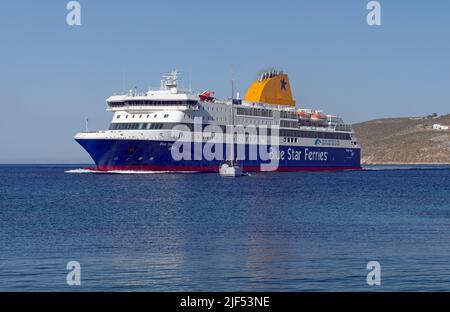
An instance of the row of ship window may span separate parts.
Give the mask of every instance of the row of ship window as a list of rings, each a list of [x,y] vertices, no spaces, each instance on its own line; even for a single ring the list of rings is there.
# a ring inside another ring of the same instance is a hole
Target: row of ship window
[[[126,120],[129,116],[131,116],[131,118],[135,118],[135,114],[133,114],[131,115],[125,115]],[[164,114],[163,118],[168,118],[169,116],[169,114]],[[116,119],[120,119],[121,117],[121,115],[117,115],[116,118]],[[141,115],[143,114],[139,115],[139,118],[142,118],[143,115]],[[149,118],[150,115],[148,113],[146,117]],[[157,114],[156,114],[152,117],[156,118],[157,116]]]
[[[187,100],[183,101],[179,100],[169,101],[162,101],[140,100],[134,100],[136,101],[114,102],[108,102],[109,106],[113,107],[132,106],[155,106],[162,105],[160,106],[181,105],[196,105],[198,101],[192,100]],[[269,117],[273,117],[273,113],[272,110],[255,108],[237,108],[236,114],[239,115],[246,116]],[[214,105],[210,107],[206,106],[206,110],[210,110],[212,111],[216,110],[222,112],[228,112],[229,110],[223,107],[219,106],[215,107]],[[284,112],[280,112],[283,114]]]
[[[293,119],[298,120],[297,114],[295,112],[285,111],[280,111],[280,118],[287,119]]]
[[[265,124],[270,125],[272,121],[268,120],[265,120],[247,121],[244,119],[239,119],[236,121],[243,123],[250,123]],[[215,119],[211,116],[206,117],[204,116],[197,116],[203,119],[201,120],[207,120],[212,121]],[[216,117],[216,121],[223,122],[227,121],[227,117]],[[129,114],[125,115],[125,119],[128,119],[130,116],[133,120],[137,115],[133,114],[129,115],[127,115]],[[164,114],[163,118],[168,118],[170,114]],[[116,119],[120,119],[121,115],[119,113],[117,116],[116,114]],[[146,114],[146,118],[150,118],[150,114]],[[139,118],[141,118],[144,116],[140,113]],[[157,118],[157,114],[156,114],[152,117]],[[190,117],[186,116],[185,115],[185,119]]]
[[[174,127],[182,125],[187,127],[190,131],[194,131],[194,127],[196,129],[193,123],[182,123],[176,122],[178,123],[111,123],[109,130],[157,130],[161,129],[168,130],[174,129]],[[197,127],[201,126],[202,132],[206,126],[213,126],[206,124],[199,124],[195,126]],[[213,125],[220,128],[224,133],[226,128],[226,127],[222,125]],[[181,127],[180,130],[184,130]]]
[[[214,104],[210,106],[203,106],[203,109],[209,111],[226,112],[230,112],[230,110],[225,107],[223,107],[219,105],[214,105]]]
[[[298,143],[298,138],[283,137],[285,138],[283,140],[286,144],[286,142],[291,143]]]
[[[172,129],[178,125],[183,125],[187,127],[190,131],[194,131],[195,126],[198,127],[201,125],[195,125],[192,123],[111,123],[109,130],[149,130],[168,129]],[[295,130],[279,129],[279,136],[293,139],[295,140],[291,142],[297,142],[294,138],[311,138],[330,139],[347,140],[351,140],[350,134],[346,133],[323,132],[315,131],[307,131]],[[263,129],[256,127],[249,131],[255,131],[255,134],[263,134],[271,135],[271,128],[265,128]],[[226,126],[222,125],[213,125],[220,128],[222,132],[226,132]],[[202,124],[202,131],[208,126],[213,130],[212,125]]]
[[[280,127],[293,128],[297,128],[299,124],[298,121],[282,120],[280,120]]]
[[[254,108],[244,108],[240,107],[236,109],[236,115],[247,116],[267,117],[273,117],[273,110]]]
[[[350,134],[346,133],[325,132],[315,131],[290,130],[286,129],[281,129],[279,130],[280,136],[289,137],[296,137],[311,138],[332,139],[347,140],[351,140]]]
[[[111,123],[109,130],[147,130],[162,129],[164,124],[165,123]]]
[[[198,102],[194,100],[173,100],[171,101],[167,100],[163,101],[149,100],[133,100],[135,101],[114,102],[108,102],[109,106],[113,107],[130,106],[156,106],[160,105],[162,106],[181,105],[196,105]]]

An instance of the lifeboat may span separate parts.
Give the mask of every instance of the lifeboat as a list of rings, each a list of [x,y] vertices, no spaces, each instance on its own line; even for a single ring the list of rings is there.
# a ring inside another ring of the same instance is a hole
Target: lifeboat
[[[299,111],[301,112],[297,112],[299,113],[297,114],[300,120],[310,120],[311,118],[311,114],[303,111]]]
[[[327,119],[326,115],[321,113],[314,113],[312,114],[311,115],[311,122],[321,125],[321,124],[325,124]]]
[[[199,94],[199,96],[200,100],[204,102],[213,102],[215,101],[214,92],[212,91],[208,91],[206,90]]]

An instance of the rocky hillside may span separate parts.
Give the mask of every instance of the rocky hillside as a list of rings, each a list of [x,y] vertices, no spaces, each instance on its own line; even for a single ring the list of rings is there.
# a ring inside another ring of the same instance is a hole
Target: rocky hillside
[[[393,118],[373,120],[353,125],[355,131],[358,139],[362,147],[362,163],[367,164],[399,164],[404,163],[411,164],[415,163],[419,164],[436,163],[450,163],[450,130],[433,130],[433,124],[450,125],[450,115],[443,116],[435,116],[407,118]]]

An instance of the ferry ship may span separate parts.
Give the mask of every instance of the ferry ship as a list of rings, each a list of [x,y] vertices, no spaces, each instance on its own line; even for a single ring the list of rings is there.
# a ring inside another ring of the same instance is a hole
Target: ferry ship
[[[164,75],[159,88],[140,93],[131,89],[127,94],[110,96],[107,100],[108,111],[113,112],[113,118],[108,130],[78,132],[74,138],[89,154],[97,166],[91,170],[109,171],[204,172],[218,172],[220,164],[230,156],[247,172],[257,171],[348,170],[360,170],[360,147],[350,124],[346,124],[341,118],[316,109],[298,108],[292,95],[290,82],[287,73],[271,69],[260,72],[242,99],[237,94],[228,99],[223,100],[217,99],[212,91],[204,91],[198,94],[180,87],[180,76],[176,70]],[[206,149],[215,156],[207,155]],[[244,129],[242,133],[236,129]]]

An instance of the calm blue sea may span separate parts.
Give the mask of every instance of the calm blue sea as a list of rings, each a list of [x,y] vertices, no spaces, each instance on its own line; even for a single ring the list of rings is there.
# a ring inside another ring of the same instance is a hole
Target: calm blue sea
[[[68,173],[64,171],[81,167],[47,166],[0,166],[0,290],[13,291],[41,290],[180,291],[343,291],[402,290],[411,291],[450,290],[450,167],[440,166],[421,167],[383,166],[356,172],[261,173],[237,179],[223,178],[215,174],[104,174]],[[67,263],[73,259],[81,264],[81,287],[69,287],[66,283]],[[367,286],[367,263],[374,260],[381,264],[381,287]]]

